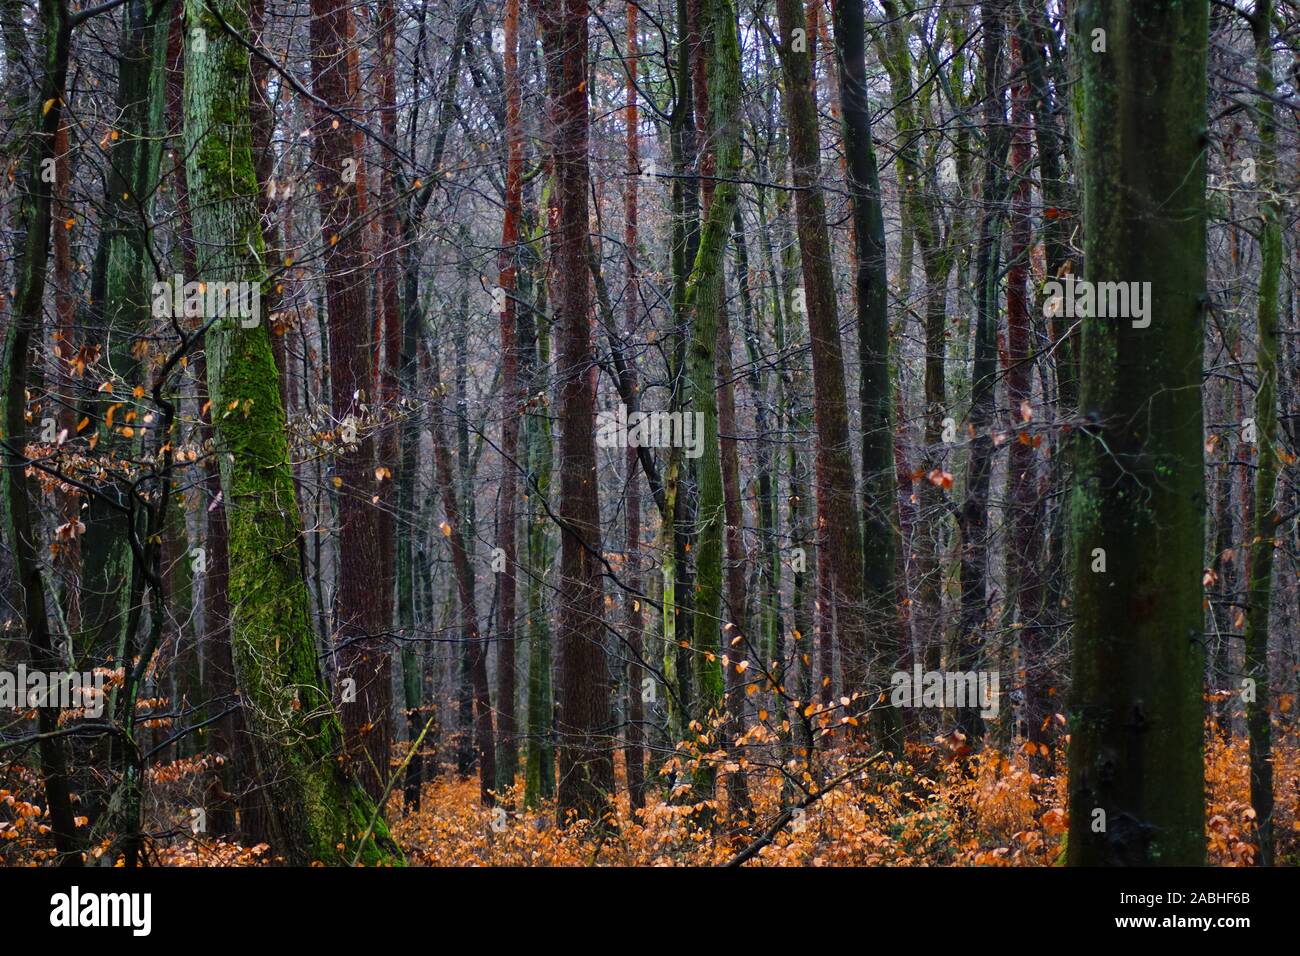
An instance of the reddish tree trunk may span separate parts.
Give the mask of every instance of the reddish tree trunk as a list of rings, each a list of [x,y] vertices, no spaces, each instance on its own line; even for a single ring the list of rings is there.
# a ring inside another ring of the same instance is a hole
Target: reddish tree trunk
[[[624,206],[627,287],[624,294],[626,331],[629,337],[635,334],[639,287],[637,268],[639,149],[639,117],[636,81],[638,64],[637,7],[630,2],[626,9],[627,26],[625,135],[627,160]],[[627,722],[625,760],[629,802],[633,816],[645,806],[645,754],[642,729],[644,718],[642,687],[644,673],[640,660],[643,649],[643,608],[639,597],[628,595],[626,608],[629,654],[627,673]],[[628,446],[625,457],[626,497],[625,551],[628,587],[635,593],[642,590],[639,541],[641,523],[640,470],[637,448]],[[630,360],[626,369],[626,393],[633,396],[640,390],[635,365]]]
[[[315,96],[333,109],[320,109],[312,139],[314,160],[318,166],[320,211],[330,346],[331,411],[341,438],[334,470],[338,496],[339,572],[337,599],[337,639],[339,650],[339,680],[344,702],[340,705],[347,746],[359,779],[374,799],[380,798],[387,779],[390,747],[391,662],[381,636],[386,627],[382,601],[376,600],[376,569],[382,568],[382,548],[373,500],[378,491],[374,468],[374,443],[361,405],[371,405],[372,361],[375,345],[367,315],[367,278],[362,229],[362,156],[358,153],[346,112],[356,104],[357,80],[350,67],[352,57],[350,8],[340,0],[312,0],[311,11],[312,87]],[[345,443],[355,429],[355,442]]]
[[[450,544],[464,630],[473,699],[474,735],[480,762],[480,794],[483,805],[492,805],[495,801],[493,793],[496,784],[494,735],[484,641],[478,627],[474,573],[463,535],[465,524],[455,485],[449,445],[446,435],[439,367],[435,356],[434,423],[434,443],[436,478],[445,511],[445,521],[440,529]]]
[[[1007,555],[1013,570],[1015,593],[1009,597],[1017,602],[1020,643],[1025,677],[1024,715],[1028,738],[1035,746],[1030,765],[1039,773],[1048,769],[1045,752],[1048,711],[1046,695],[1047,673],[1042,659],[1044,638],[1042,625],[1041,532],[1042,508],[1038,488],[1036,447],[1023,413],[1031,401],[1033,364],[1030,355],[1030,331],[1028,285],[1028,258],[1031,235],[1030,212],[1030,140],[1026,85],[1022,81],[1013,87],[1011,103],[1012,128],[1010,234],[1007,303],[1007,353],[1006,386],[1011,418],[1014,425],[1008,464],[1010,527]],[[1018,40],[1012,36],[1013,75],[1022,63]]]
[[[796,219],[813,367],[814,407],[818,445],[818,485],[819,533],[825,535],[826,551],[819,553],[819,562],[826,561],[826,571],[819,570],[819,581],[832,587],[836,633],[842,662],[846,695],[861,694],[853,708],[861,711],[871,702],[868,690],[868,652],[864,604],[865,592],[861,526],[852,460],[844,364],[833,273],[834,259],[827,226],[825,199],[820,184],[821,171],[815,74],[811,52],[798,49],[793,41],[795,30],[810,25],[798,0],[778,0],[792,176],[796,191]],[[815,28],[808,30],[808,40],[816,36]]]
[[[516,326],[517,247],[519,239],[522,204],[523,139],[521,117],[521,88],[518,67],[519,0],[507,0],[504,25],[505,39],[504,64],[506,95],[507,159],[504,220],[498,261],[499,283],[504,296],[500,316],[503,404],[502,408],[501,475],[498,521],[498,546],[504,566],[501,570],[498,609],[497,705],[498,709],[498,770],[502,787],[513,785],[518,766],[516,694],[517,494],[517,466],[521,407]]]
[[[587,72],[588,48],[588,0],[537,0],[546,60],[553,134],[554,193],[558,215],[553,226],[554,295],[558,343],[556,378],[559,390],[561,430],[558,467],[560,482],[558,514],[562,537],[557,641],[558,671],[557,733],[559,741],[559,782],[557,811],[562,824],[573,814],[590,820],[604,817],[613,789],[613,767],[609,735],[609,683],[602,604],[599,516],[594,436],[594,395],[586,374],[595,367],[591,338],[589,272],[587,266],[589,173]]]

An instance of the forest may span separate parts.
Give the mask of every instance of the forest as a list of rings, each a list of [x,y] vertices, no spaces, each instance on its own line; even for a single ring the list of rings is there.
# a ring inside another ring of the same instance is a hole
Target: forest
[[[1293,867],[1300,863],[1300,4],[1280,0],[0,0],[0,867]]]

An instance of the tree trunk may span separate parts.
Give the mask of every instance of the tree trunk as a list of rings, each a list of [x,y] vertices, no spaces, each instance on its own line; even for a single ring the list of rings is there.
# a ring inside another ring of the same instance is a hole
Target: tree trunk
[[[638,822],[637,811],[645,808],[645,769],[643,680],[645,672],[641,663],[644,650],[644,617],[641,597],[644,581],[641,571],[641,497],[638,449],[628,446],[625,456],[625,551],[627,583],[631,593],[626,595],[625,624],[628,632],[627,701],[625,763],[630,809],[633,821]],[[627,275],[625,291],[625,335],[635,335],[638,316],[639,285],[637,272],[638,210],[638,183],[641,172],[639,156],[639,115],[637,85],[638,63],[638,8],[633,2],[626,6],[625,101],[626,179],[624,190],[624,239]],[[637,396],[640,386],[635,366],[629,363],[625,376],[627,393]]]
[[[336,621],[342,717],[349,751],[357,775],[373,799],[379,798],[388,780],[391,743],[391,661],[383,636],[389,625],[384,615],[385,601],[376,598],[376,572],[384,567],[374,497],[380,492],[375,472],[375,446],[367,407],[372,406],[372,360],[376,348],[368,315],[367,277],[361,208],[363,157],[356,151],[349,111],[360,105],[359,80],[349,67],[349,51],[354,43],[350,7],[341,0],[313,0],[310,29],[313,94],[322,102],[310,142],[317,169],[325,288],[329,322],[331,412],[339,437],[334,476],[337,482],[339,570]]]
[[[879,177],[871,129],[865,65],[865,18],[862,0],[834,0],[833,12],[854,246],[854,287],[857,310],[862,444],[863,556],[867,627],[872,635],[867,675],[878,687],[885,687],[901,653],[902,617],[896,604],[895,565],[898,521],[893,453],[893,391],[889,371],[889,329],[884,225]],[[883,706],[873,712],[874,729],[882,744],[896,754],[902,753],[901,723],[897,711]]]
[[[740,73],[734,9],[728,0],[704,0],[700,12],[700,34],[711,36],[708,69],[708,128],[713,147],[711,163],[718,178],[710,196],[686,296],[694,321],[688,356],[689,395],[684,407],[702,418],[701,454],[696,461],[698,488],[696,536],[696,585],[691,644],[695,661],[697,741],[704,752],[714,749],[719,736],[725,733],[723,698],[724,691],[723,652],[720,639],[722,598],[722,548],[726,521],[717,394],[717,354],[722,311],[725,307],[723,264],[736,203],[735,174],[739,166],[739,136],[733,119],[739,107]],[[695,774],[695,784],[701,800],[712,799],[714,765],[705,757]]]
[[[105,422],[108,405],[126,402],[118,411],[119,421],[138,406],[129,396],[140,374],[135,348],[150,326],[149,276],[154,275],[147,218],[157,188],[164,133],[163,114],[166,55],[171,0],[151,0],[123,7],[117,104],[120,127],[110,149],[101,229],[91,273],[87,342],[103,347],[119,380],[114,383],[117,392],[86,395],[84,413],[97,422]],[[140,595],[133,593],[133,563],[124,516],[106,500],[97,496],[88,501],[83,539],[83,632],[78,637],[79,649],[103,660],[115,653],[124,639],[123,630]],[[121,430],[106,425],[100,429],[96,452],[135,456],[141,439],[124,438]]]
[[[360,849],[355,843],[377,813],[374,803],[337,760],[343,737],[322,678],[310,617],[310,599],[297,550],[302,528],[296,506],[278,383],[266,322],[250,328],[229,321],[212,324],[207,332],[208,380],[228,526],[230,623],[234,663],[261,778],[265,782],[276,850],[293,864],[350,862],[358,848],[363,862],[401,861],[382,819],[375,819],[373,837]],[[225,31],[223,20],[237,36],[248,29],[248,10],[240,0],[187,0],[185,122],[187,180],[199,274],[206,281],[264,281],[263,248],[249,128],[248,57],[242,45]]]
[[[496,782],[494,734],[486,661],[486,649],[478,625],[474,572],[465,541],[465,522],[453,475],[451,457],[445,427],[442,397],[445,391],[442,385],[438,359],[434,356],[434,447],[438,489],[442,497],[445,516],[441,529],[451,549],[463,627],[466,658],[473,694],[474,737],[479,756],[480,798],[485,807],[493,805]]]
[[[501,448],[502,469],[498,517],[498,546],[503,567],[499,574],[497,686],[498,732],[497,772],[500,791],[513,786],[518,766],[516,706],[517,481],[519,424],[522,397],[518,382],[516,279],[522,196],[523,143],[518,52],[519,0],[506,0],[504,68],[505,73],[507,160],[504,216],[498,266],[500,286],[504,297],[500,317],[503,406]]]
[[[38,16],[40,84],[29,101],[31,129],[26,136],[22,197],[16,211],[15,234],[23,242],[15,268],[13,323],[6,338],[0,365],[4,466],[0,471],[0,500],[4,505],[4,537],[14,555],[15,574],[22,596],[22,611],[31,668],[52,673],[63,669],[49,626],[37,526],[32,510],[33,491],[27,476],[27,392],[32,348],[41,339],[43,303],[49,259],[53,186],[43,174],[46,164],[54,162],[54,146],[62,120],[70,38],[69,15],[64,0],[41,0]],[[67,757],[63,739],[54,735],[59,729],[59,708],[42,706],[37,709],[38,749],[51,829],[60,866],[80,866],[82,861],[69,788]]]
[[[587,266],[589,173],[588,156],[588,0],[536,0],[542,31],[554,139],[553,162],[558,218],[554,225],[555,311],[560,330],[557,370],[561,419],[559,521],[561,528],[560,606],[557,637],[559,773],[557,816],[563,826],[573,817],[602,821],[612,801],[614,783],[610,726],[609,679],[602,604],[600,524],[594,437],[594,396],[586,375],[593,362],[591,337],[589,275]]]
[[[825,532],[828,548],[819,558],[827,562],[834,603],[835,631],[844,670],[845,693],[855,699],[852,711],[863,710],[876,699],[869,689],[869,652],[864,617],[864,591],[862,537],[851,452],[843,356],[833,278],[833,257],[827,227],[824,195],[820,185],[820,151],[811,44],[795,44],[793,32],[806,24],[798,0],[778,0],[786,107],[789,130],[791,166],[796,193],[796,215],[813,367],[814,409],[818,440],[818,458],[822,468],[818,499],[824,506]]]
[[[1247,698],[1247,722],[1249,735],[1251,804],[1255,812],[1260,865],[1273,865],[1274,853],[1270,681],[1268,647],[1272,593],[1273,559],[1280,521],[1274,496],[1279,472],[1277,399],[1278,395],[1278,298],[1283,244],[1281,228],[1282,210],[1278,191],[1272,41],[1272,0],[1256,0],[1250,20],[1256,55],[1256,85],[1259,91],[1253,102],[1252,113],[1259,137],[1257,171],[1261,220],[1261,267],[1257,306],[1257,389],[1255,403],[1258,454],[1254,493],[1254,525],[1250,548],[1249,600],[1245,634],[1245,675],[1254,681],[1254,693]]]
[[[993,447],[994,404],[997,368],[998,285],[1001,223],[1004,217],[1006,179],[1003,169],[1007,146],[1006,101],[1002,64],[1004,23],[1002,3],[982,4],[984,125],[986,155],[981,198],[983,207],[975,274],[977,306],[970,425],[973,432],[960,517],[961,539],[960,576],[961,602],[958,637],[957,670],[968,673],[978,670],[985,656],[989,543],[988,503]],[[971,744],[983,735],[985,729],[979,703],[968,699],[957,710],[957,726]]]
[[[1205,861],[1202,679],[1204,666],[1201,567],[1204,532],[1203,422],[1201,398],[1206,277],[1205,128],[1208,5],[1139,1],[1080,6],[1080,51],[1104,29],[1106,53],[1083,52],[1083,104],[1080,124],[1088,143],[1083,168],[1086,279],[1091,282],[1149,282],[1148,327],[1136,328],[1128,317],[1083,318],[1081,420],[1073,506],[1075,621],[1069,764],[1071,810],[1067,860],[1072,865],[1199,865]]]
[[[547,595],[551,561],[548,506],[550,497],[553,449],[549,404],[536,398],[549,392],[547,369],[550,365],[550,325],[547,316],[546,284],[540,251],[541,230],[534,221],[527,250],[528,272],[534,295],[529,307],[521,310],[518,337],[521,356],[521,373],[531,397],[525,418],[529,481],[527,492],[527,610],[529,648],[527,738],[525,760],[525,807],[535,809],[541,800],[554,796],[555,783],[551,632]],[[543,195],[543,208],[548,201],[549,188]]]

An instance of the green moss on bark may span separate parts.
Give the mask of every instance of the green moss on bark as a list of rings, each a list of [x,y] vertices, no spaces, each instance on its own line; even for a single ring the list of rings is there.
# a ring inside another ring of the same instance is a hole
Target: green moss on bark
[[[1093,282],[1150,282],[1150,326],[1135,329],[1131,318],[1083,319],[1080,412],[1082,418],[1072,508],[1075,594],[1070,762],[1071,818],[1068,858],[1072,865],[1196,865],[1204,862],[1202,566],[1204,515],[1202,385],[1205,272],[1205,130],[1208,9],[1207,3],[1100,0],[1079,7],[1081,38],[1101,27],[1108,37],[1105,54],[1078,46],[1083,63],[1085,278]],[[1094,549],[1105,550],[1106,572],[1093,572]]]
[[[229,596],[234,664],[262,780],[267,781],[276,849],[289,863],[350,863],[375,813],[374,804],[348,773],[342,759],[342,734],[316,657],[308,591],[299,560],[300,520],[296,506],[278,378],[266,323],[245,329],[236,321],[217,321],[206,332],[209,394],[229,532]],[[185,119],[187,178],[200,280],[263,282],[265,273],[251,140],[248,53],[223,27],[245,35],[249,13],[242,0],[205,4],[204,0],[187,0]],[[366,864],[402,862],[381,819],[358,856]]]

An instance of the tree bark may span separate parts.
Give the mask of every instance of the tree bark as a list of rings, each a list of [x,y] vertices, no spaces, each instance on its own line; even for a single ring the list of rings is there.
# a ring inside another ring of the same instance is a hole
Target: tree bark
[[[1203,419],[1201,399],[1206,271],[1205,134],[1208,3],[1104,2],[1079,7],[1083,81],[1081,128],[1089,143],[1083,166],[1086,279],[1091,282],[1150,282],[1149,327],[1136,329],[1128,318],[1083,318],[1081,420],[1073,509],[1075,617],[1069,768],[1071,810],[1067,861],[1072,865],[1199,865],[1205,861],[1202,679],[1204,666],[1201,567],[1204,539]],[[1106,52],[1089,52],[1095,29],[1105,30]],[[1094,571],[1097,548],[1104,552],[1106,572]]]
[[[638,449],[629,446],[625,455],[625,556],[628,588],[632,593],[625,595],[625,623],[628,633],[628,661],[626,675],[627,725],[624,755],[630,808],[633,820],[637,822],[637,811],[645,808],[645,769],[643,680],[645,673],[641,661],[644,650],[644,615],[641,599],[635,595],[643,589],[641,566],[641,493]],[[626,7],[626,47],[624,66],[626,71],[625,106],[626,177],[624,189],[624,240],[627,273],[625,291],[625,335],[635,335],[638,316],[639,285],[637,269],[638,249],[638,184],[641,173],[639,154],[638,63],[638,7],[630,1]],[[629,363],[624,376],[627,393],[637,396],[640,386],[635,365]]]
[[[1270,676],[1268,648],[1274,551],[1278,544],[1278,515],[1275,492],[1279,471],[1278,436],[1278,302],[1282,255],[1282,210],[1277,177],[1276,130],[1272,41],[1272,0],[1256,0],[1250,19],[1255,49],[1256,96],[1252,104],[1252,116],[1258,132],[1257,179],[1259,192],[1261,267],[1256,316],[1258,339],[1256,357],[1258,387],[1255,402],[1258,454],[1254,491],[1254,525],[1250,548],[1249,599],[1245,633],[1245,675],[1254,681],[1254,693],[1248,698],[1246,710],[1249,740],[1251,804],[1255,812],[1260,865],[1273,865],[1274,854]]]
[[[463,627],[469,674],[472,688],[474,736],[479,758],[480,798],[484,806],[495,804],[496,771],[493,718],[489,693],[485,645],[478,624],[474,574],[465,540],[465,522],[453,476],[451,457],[445,428],[440,368],[435,354],[434,363],[434,448],[438,487],[446,516],[441,529],[451,549]]]
[[[984,125],[986,155],[981,198],[983,206],[975,274],[977,306],[970,425],[973,431],[960,516],[961,540],[960,573],[961,600],[956,669],[968,673],[978,670],[985,656],[989,543],[988,500],[992,467],[994,408],[997,367],[998,285],[1001,241],[1000,232],[1005,213],[1006,178],[1003,169],[1007,145],[1006,98],[1003,80],[1004,4],[996,2],[982,4]],[[973,744],[985,731],[979,703],[968,699],[957,710],[957,727]]]
[[[878,170],[871,130],[865,63],[865,18],[862,0],[834,0],[832,5],[854,249],[854,288],[857,311],[862,443],[863,558],[867,627],[871,635],[867,677],[882,690],[901,656],[902,618],[896,603],[895,558],[898,548],[898,521],[893,453],[893,391],[889,368],[889,327],[884,223]],[[872,713],[874,729],[882,744],[896,754],[902,754],[901,722],[897,711],[883,706]]]
[[[522,197],[523,140],[521,116],[521,88],[518,65],[519,0],[507,0],[504,29],[505,37],[504,66],[506,94],[506,123],[507,157],[504,218],[498,263],[499,283],[504,297],[500,317],[502,385],[501,482],[499,491],[498,544],[503,567],[499,575],[497,685],[498,730],[497,783],[502,791],[513,785],[518,767],[518,748],[516,738],[516,655],[517,483],[519,424],[522,397],[518,377],[516,280]]]
[[[376,598],[376,572],[384,568],[377,512],[371,501],[379,493],[370,407],[377,400],[372,388],[373,358],[376,348],[368,313],[367,277],[361,204],[364,158],[357,150],[348,112],[359,105],[359,80],[348,64],[353,38],[350,8],[343,0],[313,0],[310,30],[313,93],[325,106],[318,109],[311,142],[317,172],[325,289],[329,324],[331,412],[339,437],[334,469],[337,486],[339,570],[335,638],[339,651],[338,681],[346,697],[341,708],[348,747],[357,775],[373,799],[378,799],[387,784],[391,745],[391,661],[383,635],[390,623],[384,618],[385,601]]]
[[[16,211],[15,234],[22,242],[16,267],[13,324],[5,338],[0,373],[0,422],[3,428],[3,467],[0,471],[0,500],[4,505],[5,540],[13,552],[16,579],[20,590],[29,661],[33,669],[49,673],[63,670],[49,625],[37,526],[32,510],[33,490],[27,474],[27,395],[32,349],[41,336],[43,303],[50,250],[53,186],[43,174],[46,164],[54,162],[54,147],[63,116],[70,37],[69,15],[64,0],[41,0],[36,26],[39,37],[39,85],[26,104],[31,110],[31,126],[24,151],[23,194]],[[37,709],[38,750],[52,833],[60,866],[81,866],[82,860],[70,795],[66,749],[62,738],[57,736],[60,709],[43,705]]]
[[[217,322],[206,333],[209,390],[228,532],[230,626],[234,665],[261,777],[265,782],[276,851],[292,864],[352,862],[357,840],[376,813],[375,804],[338,761],[343,736],[321,674],[310,616],[310,599],[298,552],[301,522],[296,508],[283,411],[266,322],[247,329],[237,322]],[[185,115],[187,181],[199,275],[208,281],[264,282],[263,248],[249,125],[248,55],[236,37],[248,30],[248,9],[242,0],[187,0]],[[374,863],[402,860],[381,818],[376,821],[372,837],[361,849],[361,861]],[[202,50],[193,40],[196,30],[203,39]]]
[[[602,604],[600,524],[594,437],[594,396],[586,375],[593,363],[591,334],[589,276],[587,267],[589,174],[588,153],[588,0],[535,0],[541,25],[554,139],[553,164],[558,220],[554,225],[555,311],[560,328],[557,370],[561,421],[559,522],[562,530],[557,642],[559,771],[557,814],[561,825],[567,825],[573,816],[601,822],[611,806],[614,785],[610,723],[610,691]]]
[[[862,535],[851,452],[843,354],[833,278],[833,257],[826,222],[825,200],[820,183],[820,147],[810,39],[802,48],[794,43],[794,32],[806,23],[798,0],[777,0],[781,34],[781,51],[793,181],[796,188],[796,217],[813,365],[814,409],[818,442],[818,458],[822,468],[818,500],[823,505],[827,551],[819,557],[829,563],[838,648],[843,662],[845,693],[854,698],[853,711],[863,710],[876,699],[869,686],[869,653],[864,615],[865,594],[862,553]]]

